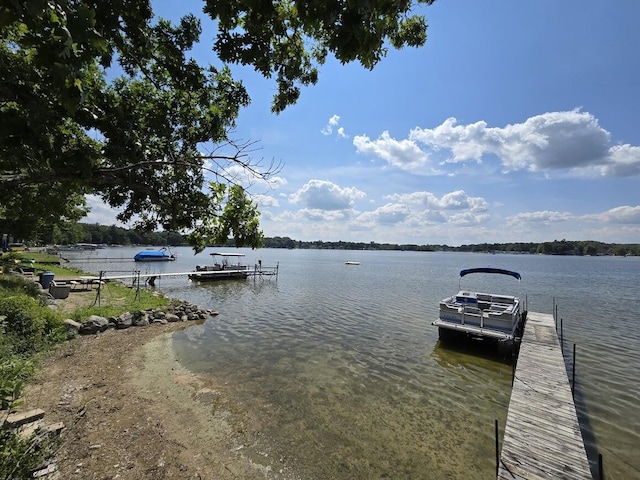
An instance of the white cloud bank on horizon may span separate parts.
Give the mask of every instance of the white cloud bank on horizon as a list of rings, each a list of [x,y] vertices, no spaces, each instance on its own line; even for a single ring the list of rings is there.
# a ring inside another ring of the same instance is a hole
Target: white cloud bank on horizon
[[[640,175],[640,147],[627,144],[612,145],[610,133],[599,125],[598,120],[592,114],[578,110],[551,112],[531,117],[522,123],[508,125],[504,127],[489,127],[485,121],[460,126],[452,116],[433,129],[417,127],[410,131],[407,139],[399,140],[392,138],[386,130],[375,141],[364,135],[356,135],[353,140],[357,153],[369,155],[383,160],[392,165],[415,173],[430,174],[446,173],[443,165],[470,162],[480,163],[489,156],[497,157],[504,172],[523,170],[534,172],[567,171],[579,176],[593,176],[626,177]],[[440,168],[436,169],[433,164],[437,162]]]

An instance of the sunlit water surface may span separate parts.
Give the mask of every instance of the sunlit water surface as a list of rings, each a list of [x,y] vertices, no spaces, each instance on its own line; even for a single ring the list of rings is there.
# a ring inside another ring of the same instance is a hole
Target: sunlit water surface
[[[165,293],[219,311],[219,315],[174,335],[174,348],[183,366],[211,378],[261,421],[263,449],[301,478],[366,479],[374,478],[439,479],[486,479],[495,477],[494,420],[499,421],[501,435],[506,420],[511,384],[511,365],[482,348],[451,349],[441,346],[431,321],[437,318],[438,301],[458,290],[458,271],[468,267],[491,266],[520,271],[522,282],[503,276],[470,276],[462,279],[462,286],[478,290],[527,295],[530,311],[553,313],[554,298],[562,321],[567,354],[576,343],[577,407],[592,460],[602,452],[607,479],[640,478],[640,352],[640,322],[635,311],[640,274],[639,258],[534,256],[526,255],[264,249],[258,251],[244,250],[248,264],[281,265],[278,278],[193,284],[184,277],[161,277],[156,286]],[[177,248],[178,261],[159,264],[135,264],[131,259],[140,248],[110,248],[74,257],[72,264],[91,272],[130,273],[139,268],[144,273],[186,272],[211,261],[207,252],[194,256],[189,248]],[[347,266],[344,261],[358,261],[361,265]]]

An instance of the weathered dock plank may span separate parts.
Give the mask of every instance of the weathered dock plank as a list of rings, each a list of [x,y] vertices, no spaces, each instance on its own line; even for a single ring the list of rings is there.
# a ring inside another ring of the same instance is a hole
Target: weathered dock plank
[[[498,473],[498,480],[532,480],[551,479],[584,480],[592,478],[564,361],[555,327],[553,316],[534,312],[529,312],[520,350],[505,429]]]

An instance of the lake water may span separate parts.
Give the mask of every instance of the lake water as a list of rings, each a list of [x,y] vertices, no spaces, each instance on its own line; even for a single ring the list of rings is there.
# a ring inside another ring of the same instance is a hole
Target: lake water
[[[174,335],[174,348],[182,364],[195,372],[206,375],[261,421],[261,443],[252,447],[269,457],[263,461],[283,466],[293,478],[334,479],[482,479],[495,478],[494,420],[498,418],[501,436],[508,411],[512,366],[482,349],[452,349],[439,345],[437,329],[430,324],[437,317],[439,300],[458,291],[458,272],[465,267],[490,266],[520,271],[522,282],[503,276],[473,275],[462,279],[463,288],[527,295],[530,311],[553,313],[554,298],[563,324],[566,352],[576,343],[577,406],[589,452],[602,452],[607,479],[640,478],[640,320],[635,310],[639,306],[640,258],[535,256],[527,255],[313,250],[241,250],[251,266],[260,259],[265,266],[280,264],[279,278],[203,283],[192,283],[184,277],[162,277],[155,285],[166,294],[218,311],[219,315]],[[140,248],[108,248],[78,257],[71,264],[90,272],[106,271],[107,275],[129,273],[187,272],[211,261],[207,252],[194,256],[190,248],[177,248],[178,260],[159,264],[136,264],[131,259]],[[347,266],[344,261],[358,261],[361,265]]]

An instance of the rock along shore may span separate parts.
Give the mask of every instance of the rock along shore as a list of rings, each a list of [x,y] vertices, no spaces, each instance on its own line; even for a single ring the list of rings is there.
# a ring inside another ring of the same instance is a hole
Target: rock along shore
[[[131,327],[142,327],[155,324],[162,324],[203,320],[210,316],[219,315],[214,311],[201,308],[188,302],[182,302],[164,308],[141,310],[134,312],[126,312],[117,316],[105,317],[97,315],[92,315],[82,322],[77,322],[70,319],[65,320],[65,323],[69,328],[77,330],[80,335],[89,335],[103,332],[110,328],[120,330],[127,329]]]

